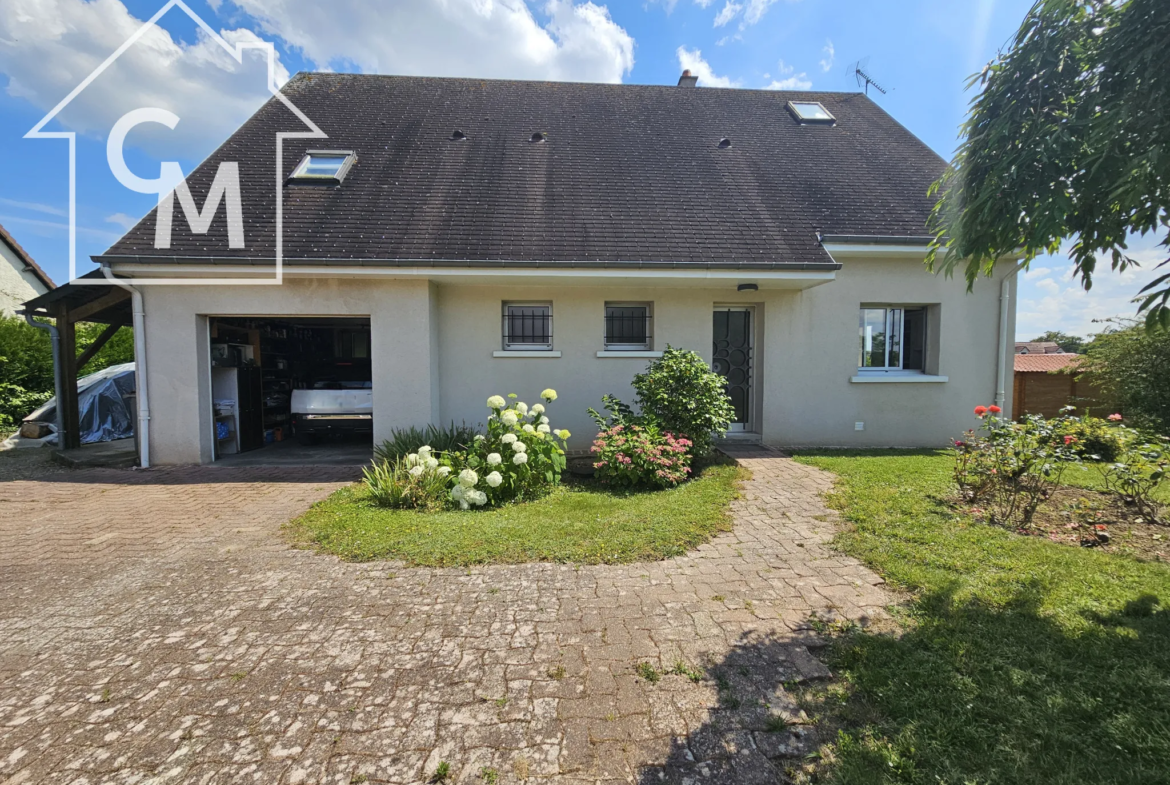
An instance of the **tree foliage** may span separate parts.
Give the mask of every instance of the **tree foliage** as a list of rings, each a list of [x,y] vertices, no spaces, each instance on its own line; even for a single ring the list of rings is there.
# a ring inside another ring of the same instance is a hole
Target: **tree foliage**
[[[1032,342],[1049,342],[1056,343],[1064,352],[1081,354],[1086,344],[1086,340],[1078,336],[1069,335],[1059,331],[1048,331],[1033,339]]]
[[[1170,434],[1170,331],[1147,331],[1136,320],[1113,321],[1110,328],[1094,337],[1086,348],[1086,358],[1079,366],[1080,372],[1090,374],[1092,381],[1101,388],[1106,398],[1117,403],[1130,424],[1162,434]]]
[[[1112,269],[1120,272],[1137,263],[1127,254],[1127,239],[1134,234],[1167,234],[1160,244],[1170,250],[1170,45],[1170,3],[1165,0],[1037,0],[1010,45],[971,82],[980,86],[962,130],[963,140],[950,168],[931,191],[939,196],[932,218],[933,244],[927,265],[950,274],[961,264],[969,288],[981,273],[990,276],[997,260],[1019,251],[1027,262],[1039,254],[1057,252],[1065,240],[1071,241],[1070,253],[1085,288],[1090,289],[1099,258],[1107,259]],[[1145,287],[1140,310],[1147,313],[1147,325],[1170,327],[1170,272]]]

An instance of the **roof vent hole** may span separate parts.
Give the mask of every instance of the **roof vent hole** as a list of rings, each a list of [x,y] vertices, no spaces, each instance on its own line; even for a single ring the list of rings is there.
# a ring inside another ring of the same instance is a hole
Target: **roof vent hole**
[[[460,129],[456,129],[451,133],[450,139],[454,141],[462,141],[468,138],[466,134]]]
[[[546,141],[548,136],[546,132],[537,132],[532,134],[530,138],[530,143],[542,143]]]
[[[732,142],[730,138],[724,137],[719,141],[718,146],[719,149],[727,149],[732,147]]]

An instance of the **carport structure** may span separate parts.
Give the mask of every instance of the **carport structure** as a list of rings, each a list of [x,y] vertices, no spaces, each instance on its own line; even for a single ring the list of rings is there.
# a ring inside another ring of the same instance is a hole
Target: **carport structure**
[[[81,445],[80,418],[77,384],[79,373],[89,361],[122,326],[133,325],[132,293],[129,287],[109,282],[98,270],[25,302],[22,314],[32,326],[51,332],[54,353],[55,389],[57,404],[58,447],[62,450],[78,449]],[[97,339],[81,353],[77,354],[76,325],[79,321],[108,325]],[[140,401],[138,416],[140,421],[144,411]],[[53,319],[52,325],[34,317]]]

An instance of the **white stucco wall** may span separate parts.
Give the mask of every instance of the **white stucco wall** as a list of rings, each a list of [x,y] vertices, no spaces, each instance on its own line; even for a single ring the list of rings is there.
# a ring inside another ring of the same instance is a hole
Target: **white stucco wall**
[[[25,264],[5,242],[0,241],[0,312],[11,315],[25,302],[47,291],[47,287],[30,271],[25,271]]]
[[[289,279],[281,287],[145,287],[148,363],[152,413],[151,450],[154,463],[207,462],[211,456],[206,316],[370,316],[376,440],[385,438],[393,427],[452,421],[482,422],[488,394],[514,392],[531,404],[545,387],[555,387],[561,396],[549,410],[554,425],[573,431],[572,448],[587,448],[594,431],[585,409],[599,406],[607,391],[632,402],[631,378],[649,361],[631,358],[601,358],[604,302],[653,302],[655,350],[669,344],[694,349],[710,361],[714,305],[755,304],[757,317],[757,420],[765,443],[780,445],[885,446],[940,446],[972,424],[971,408],[994,399],[998,325],[999,281],[980,281],[973,294],[966,294],[962,282],[926,274],[918,260],[865,260],[847,262],[833,282],[802,291],[769,289],[740,293],[730,281],[708,289],[587,285],[464,285],[417,280]],[[937,305],[938,373],[949,378],[945,383],[856,384],[858,309],[862,303]],[[497,358],[492,353],[501,349],[501,306],[504,301],[545,301],[553,303],[553,339],[558,358]]]

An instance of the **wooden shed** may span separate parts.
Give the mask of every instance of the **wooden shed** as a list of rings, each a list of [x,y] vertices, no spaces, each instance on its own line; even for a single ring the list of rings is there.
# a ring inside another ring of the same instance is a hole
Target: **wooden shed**
[[[1063,407],[1073,404],[1081,414],[1089,412],[1096,416],[1105,416],[1109,407],[1098,388],[1088,379],[1078,379],[1076,373],[1070,372],[1081,359],[1080,355],[1068,353],[1048,354],[1029,354],[1014,355],[1013,411],[1017,417],[1029,414],[1038,414],[1048,417],[1057,416]]]

